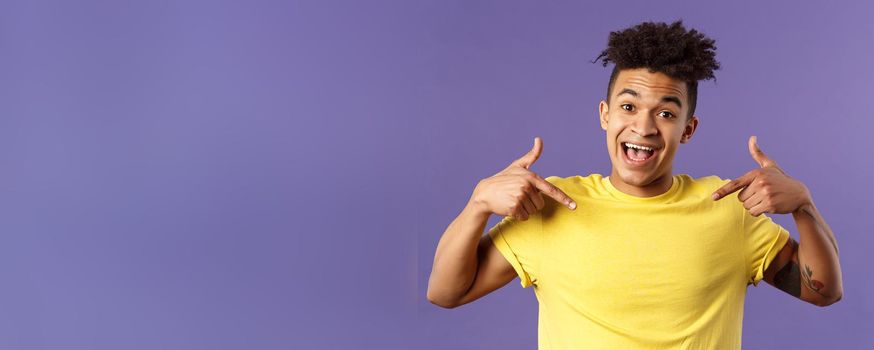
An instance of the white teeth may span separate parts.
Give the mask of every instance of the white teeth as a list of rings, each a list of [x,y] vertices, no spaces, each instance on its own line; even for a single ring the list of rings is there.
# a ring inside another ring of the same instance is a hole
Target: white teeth
[[[653,151],[653,148],[639,145],[634,144],[626,142],[625,145],[630,148],[632,148],[649,151]]]

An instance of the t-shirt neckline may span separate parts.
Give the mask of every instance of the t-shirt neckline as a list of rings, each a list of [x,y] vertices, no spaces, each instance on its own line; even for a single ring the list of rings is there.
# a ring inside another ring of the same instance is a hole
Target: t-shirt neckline
[[[644,203],[661,202],[671,197],[676,193],[677,193],[680,187],[680,178],[676,175],[672,175],[672,183],[670,188],[665,193],[650,197],[639,197],[625,193],[616,188],[609,179],[609,176],[603,177],[601,181],[603,185],[613,196],[626,201]]]

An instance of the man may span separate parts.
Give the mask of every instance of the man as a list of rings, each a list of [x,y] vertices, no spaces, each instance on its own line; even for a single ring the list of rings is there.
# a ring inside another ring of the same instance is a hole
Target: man
[[[605,131],[612,170],[607,178],[600,175],[542,178],[530,169],[542,152],[542,140],[535,138],[532,150],[495,175],[479,181],[462,213],[447,227],[437,247],[426,297],[436,305],[451,308],[470,303],[520,276],[522,287],[533,287],[539,303],[539,349],[626,349],[631,348],[740,349],[744,297],[747,286],[763,280],[797,298],[822,307],[841,300],[842,284],[837,245],[833,234],[816,208],[806,185],[784,173],[777,163],[760,150],[754,137],[749,138],[749,152],[759,166],[733,181],[710,176],[694,179],[685,174],[673,175],[671,162],[679,146],[690,141],[700,120],[694,115],[698,81],[711,79],[719,64],[715,59],[715,41],[694,30],[687,31],[680,23],[644,23],[610,35],[608,47],[598,58],[605,64],[614,63],[606,100],[599,103],[600,124]],[[763,214],[793,214],[801,240],[797,244],[785,229]],[[483,236],[483,230],[491,213],[506,217]]]

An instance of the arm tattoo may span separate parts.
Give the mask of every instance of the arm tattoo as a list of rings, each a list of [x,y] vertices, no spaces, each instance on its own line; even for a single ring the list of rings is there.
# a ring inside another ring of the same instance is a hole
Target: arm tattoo
[[[798,263],[793,260],[789,260],[785,266],[774,275],[774,285],[779,289],[795,297],[800,298],[801,292],[801,286],[802,282],[810,290],[822,296],[824,296],[820,291],[824,286],[823,282],[813,279],[813,271],[809,265],[804,264],[804,270],[801,270]],[[798,243],[790,237],[789,243],[794,256],[797,256],[798,248]]]
[[[821,296],[826,297],[819,291],[824,287],[823,283],[817,280],[813,279],[813,272],[811,268],[807,265],[805,265],[805,269],[802,275],[804,278],[805,285],[811,290],[815,292]]]
[[[800,283],[801,281],[799,267],[791,258],[784,267],[775,274],[774,279],[774,285],[779,289],[797,298],[800,297]],[[797,250],[798,245],[796,241],[790,237],[789,243],[794,254]]]

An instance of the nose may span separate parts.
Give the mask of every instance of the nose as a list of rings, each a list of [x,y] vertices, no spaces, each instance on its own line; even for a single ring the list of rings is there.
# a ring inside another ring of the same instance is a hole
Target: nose
[[[658,130],[656,126],[655,122],[648,112],[647,114],[642,114],[638,117],[633,119],[635,120],[632,123],[632,131],[642,137],[644,137],[657,134]]]

